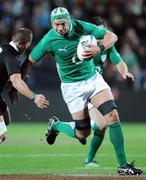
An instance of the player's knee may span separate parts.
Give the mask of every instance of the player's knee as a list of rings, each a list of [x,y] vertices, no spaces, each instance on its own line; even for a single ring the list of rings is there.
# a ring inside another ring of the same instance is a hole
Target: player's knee
[[[90,135],[91,131],[90,119],[88,116],[88,118],[81,120],[75,120],[75,124],[76,134],[77,138],[82,139],[84,139]]]
[[[95,123],[94,127],[91,128],[95,131],[99,131],[97,130],[101,131],[105,131],[107,127],[107,123],[103,122],[105,123],[101,123],[97,125]]]
[[[105,135],[106,127],[103,129],[99,130],[95,130],[94,133],[95,136],[104,136]]]
[[[1,135],[0,136],[0,144],[6,140],[7,136],[6,132]]]
[[[105,118],[109,125],[110,122],[111,123],[118,122],[119,120],[119,116],[117,110],[117,106],[114,100],[110,100],[103,103],[103,104],[98,107],[98,110],[103,114]]]
[[[108,115],[108,122],[110,123],[114,123],[119,122],[119,116],[117,110],[112,110]]]

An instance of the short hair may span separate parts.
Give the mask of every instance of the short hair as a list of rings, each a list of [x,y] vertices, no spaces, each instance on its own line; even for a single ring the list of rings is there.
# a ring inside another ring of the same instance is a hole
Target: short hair
[[[13,41],[16,42],[21,43],[19,44],[24,44],[31,43],[32,42],[33,34],[31,30],[27,28],[23,28],[25,27],[18,29],[14,35],[13,37]]]
[[[100,16],[95,16],[97,17],[93,17],[91,20],[91,23],[96,24],[94,25],[100,26],[98,25],[108,26],[108,24],[106,20]]]

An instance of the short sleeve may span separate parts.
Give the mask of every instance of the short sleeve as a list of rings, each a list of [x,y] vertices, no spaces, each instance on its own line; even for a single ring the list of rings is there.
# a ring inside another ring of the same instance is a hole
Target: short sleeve
[[[121,60],[122,62],[122,57],[120,55],[117,51],[115,47],[116,46],[114,46],[110,48],[108,52],[109,52],[110,59],[114,65],[115,64],[116,64],[120,62]]]
[[[6,57],[4,63],[5,61],[6,70],[7,68],[8,76],[9,76],[16,73],[20,73],[20,65],[19,61],[18,61],[16,56],[12,57],[14,56],[8,56]]]

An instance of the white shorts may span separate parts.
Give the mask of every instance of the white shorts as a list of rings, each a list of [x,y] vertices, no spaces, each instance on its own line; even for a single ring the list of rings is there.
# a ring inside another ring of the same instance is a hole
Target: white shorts
[[[79,81],[80,82],[68,83],[61,83],[61,87],[62,93],[64,100],[66,103],[71,114],[72,113],[78,112],[84,109],[88,106],[89,101],[93,96],[101,91],[106,89],[110,89],[110,88],[106,82],[105,82],[103,78],[100,74],[96,74],[96,75],[92,77],[87,80]]]

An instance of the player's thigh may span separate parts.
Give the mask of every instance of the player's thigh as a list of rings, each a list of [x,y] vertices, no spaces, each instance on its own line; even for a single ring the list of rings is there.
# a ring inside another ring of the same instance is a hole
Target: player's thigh
[[[93,96],[90,100],[91,103],[97,108],[105,102],[110,100],[114,100],[114,98],[110,89],[106,89],[102,91],[101,91]]]
[[[94,107],[89,110],[90,119],[94,121],[96,125],[95,126],[97,125],[101,130],[106,128],[107,126],[107,125],[106,121],[104,117],[97,109],[97,108]]]

